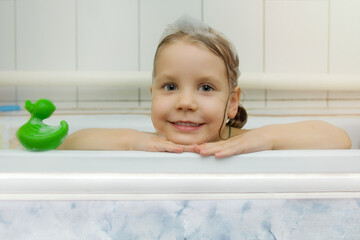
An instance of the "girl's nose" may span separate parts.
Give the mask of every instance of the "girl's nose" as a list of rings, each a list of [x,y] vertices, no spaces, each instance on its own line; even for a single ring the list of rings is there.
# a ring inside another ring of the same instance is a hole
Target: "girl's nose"
[[[179,110],[184,110],[195,111],[198,109],[198,105],[194,95],[195,94],[189,91],[188,92],[182,91],[180,91],[178,95],[178,98],[175,107]]]

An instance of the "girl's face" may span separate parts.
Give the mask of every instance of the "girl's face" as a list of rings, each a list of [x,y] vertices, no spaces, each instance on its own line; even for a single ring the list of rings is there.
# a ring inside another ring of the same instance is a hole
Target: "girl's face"
[[[205,143],[219,140],[219,130],[223,131],[227,117],[232,118],[236,115],[240,93],[240,89],[236,88],[229,96],[229,86],[226,72],[226,68],[221,58],[217,56],[203,46],[185,41],[175,41],[163,47],[159,53],[156,64],[156,72],[151,89],[152,97],[152,102],[151,115],[153,124],[158,133],[164,136],[169,140],[175,143],[187,145]],[[229,102],[226,109],[227,100]]]

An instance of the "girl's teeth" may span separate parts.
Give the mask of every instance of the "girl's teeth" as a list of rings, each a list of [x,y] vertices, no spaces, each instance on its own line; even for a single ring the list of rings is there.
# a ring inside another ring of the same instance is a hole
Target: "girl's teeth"
[[[192,127],[196,127],[200,125],[200,124],[185,122],[175,122],[176,125],[188,126]]]

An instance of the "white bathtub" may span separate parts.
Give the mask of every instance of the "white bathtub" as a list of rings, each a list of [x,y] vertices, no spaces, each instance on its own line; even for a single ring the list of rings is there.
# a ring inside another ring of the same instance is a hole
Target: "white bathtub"
[[[16,148],[18,143],[14,137],[16,130],[28,117],[17,115],[0,117],[1,143],[4,149],[0,150],[0,239],[34,240],[93,239],[179,239],[183,240],[214,239],[318,239],[323,240],[360,239],[360,183],[359,116],[325,117],[321,118],[346,129],[352,137],[354,150],[266,151],[235,156],[225,159],[205,158],[193,153],[174,154],[163,153],[107,151],[64,151],[28,152]],[[149,115],[87,115],[60,114],[53,117],[49,124],[56,125],[61,120],[67,120],[71,131],[87,127],[126,127],[149,131],[153,130]],[[247,129],[265,124],[304,120],[309,118],[301,117],[250,117]]]
[[[267,124],[289,122],[310,119],[322,119],[346,129],[353,141],[353,150],[342,150],[266,151],[235,156],[219,160],[212,157],[203,158],[197,154],[189,153],[178,154],[162,153],[110,151],[65,151],[29,152],[18,149],[0,149],[0,199],[91,199],[95,200],[124,199],[217,199],[268,198],[360,198],[360,116],[292,117],[251,116],[245,128],[252,128]],[[94,127],[125,127],[148,131],[154,131],[148,115],[135,114],[131,115],[115,114],[86,114],[82,115],[66,114],[58,114],[46,123],[54,125],[65,119],[69,124],[71,132],[81,128]],[[14,134],[17,128],[26,121],[27,116],[14,115],[0,117],[0,128],[2,128],[3,148],[16,148],[17,144]]]

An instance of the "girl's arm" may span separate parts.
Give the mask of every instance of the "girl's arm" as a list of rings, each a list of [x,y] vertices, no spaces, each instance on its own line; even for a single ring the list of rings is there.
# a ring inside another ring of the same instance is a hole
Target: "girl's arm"
[[[217,157],[224,157],[236,154],[246,153],[264,150],[291,149],[346,149],[351,148],[351,141],[347,133],[343,130],[323,121],[313,120],[311,121],[307,121],[294,123],[270,125],[251,130],[237,130],[233,136],[227,140],[199,145],[195,147],[195,151],[204,156],[213,155]]]
[[[324,121],[315,120],[280,125],[272,125],[268,126],[266,130],[270,136],[272,144],[272,149],[347,149],[351,148],[352,143],[350,138],[346,132],[342,129],[328,123]]]
[[[59,147],[58,150],[116,150],[161,151],[181,153],[181,152],[185,151],[186,147],[179,145],[173,143],[160,136],[150,133],[146,133],[131,129],[83,129],[69,135]]]

